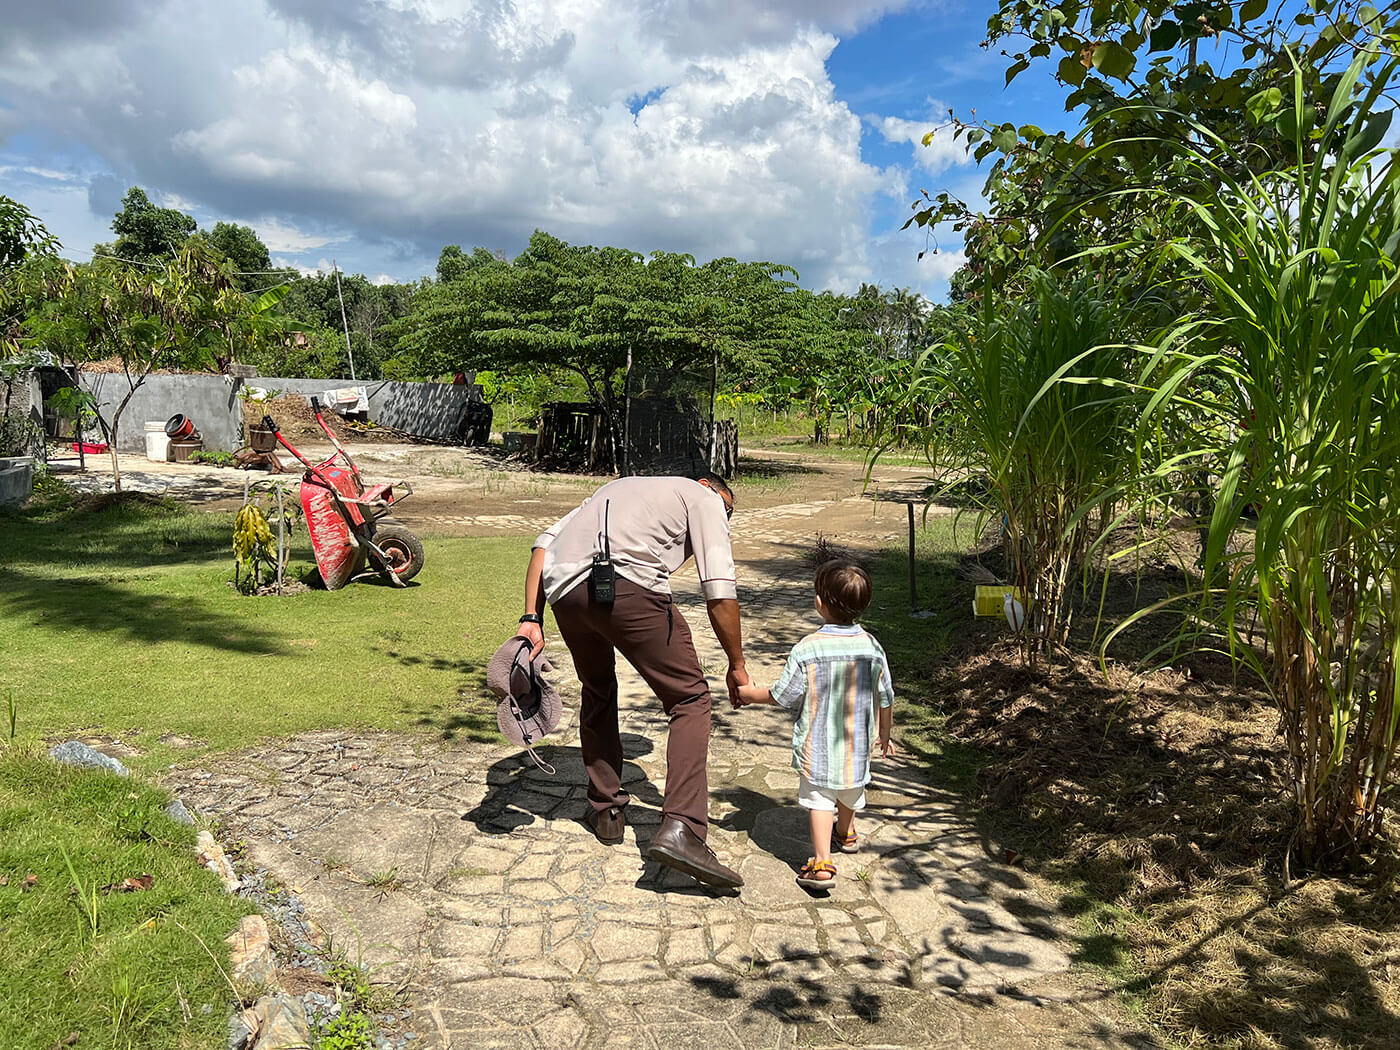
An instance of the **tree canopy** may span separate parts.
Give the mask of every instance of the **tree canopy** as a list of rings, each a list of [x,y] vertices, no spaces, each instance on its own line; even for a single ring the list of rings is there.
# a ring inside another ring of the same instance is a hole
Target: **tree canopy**
[[[180,249],[188,238],[196,232],[197,224],[193,217],[177,209],[156,207],[141,187],[131,187],[123,198],[121,208],[114,217],[111,228],[117,236],[113,244],[96,246],[99,254],[110,254],[132,262],[149,263],[168,258]]]
[[[219,221],[207,235],[208,242],[232,263],[235,271],[248,276],[263,274],[271,270],[271,260],[269,250],[254,230],[249,226]]]
[[[950,113],[952,127],[979,160],[992,159],[983,193],[989,206],[976,210],[950,193],[926,194],[914,204],[910,225],[950,222],[964,234],[974,281],[1000,282],[1026,265],[1053,266],[1094,245],[1122,245],[1112,264],[1120,271],[1145,258],[1140,248],[1183,233],[1163,226],[1159,204],[1164,194],[1208,195],[1211,187],[1194,183],[1185,156],[1202,150],[1231,155],[1235,171],[1283,171],[1297,161],[1292,127],[1298,118],[1311,123],[1342,81],[1350,57],[1372,49],[1397,29],[1396,13],[1351,0],[1316,0],[1304,9],[1257,1],[1207,3],[1200,0],[1101,0],[1002,0],[988,22],[987,47],[1000,46],[1007,60],[1006,83],[1033,66],[1051,63],[1066,92],[1065,107],[1084,122],[1079,133],[1051,132],[1032,125],[963,123]],[[1370,115],[1370,145],[1379,143],[1393,115],[1389,107]],[[1304,96],[1301,108],[1289,105],[1296,84]],[[1369,80],[1363,76],[1354,89],[1363,93]]]
[[[629,363],[647,375],[654,393],[663,393],[684,373],[709,375],[716,364],[728,375],[753,380],[777,375],[821,348],[812,295],[796,287],[794,271],[778,264],[719,259],[700,265],[689,255],[656,251],[649,258],[628,249],[571,244],[537,230],[522,255],[508,262],[478,248],[469,259],[449,245],[440,261],[440,275],[451,279],[424,286],[415,294],[410,313],[390,327],[398,362],[424,375],[486,369],[529,375],[561,370],[578,375],[591,397],[618,421],[617,401]]]

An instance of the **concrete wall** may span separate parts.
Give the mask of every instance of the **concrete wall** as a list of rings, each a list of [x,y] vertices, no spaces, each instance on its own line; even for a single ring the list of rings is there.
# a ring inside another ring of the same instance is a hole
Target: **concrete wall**
[[[339,388],[356,386],[365,388],[369,404],[368,417],[373,422],[428,440],[450,441],[454,439],[473,389],[470,376],[466,385],[399,382],[379,380],[321,379],[299,379],[268,377],[256,377],[245,381],[252,386],[302,394],[308,397]]]
[[[203,448],[210,450],[234,451],[242,445],[242,404],[237,395],[239,380],[223,376],[188,374],[150,376],[136,390],[123,412],[119,426],[117,445],[120,451],[145,452],[144,423],[148,421],[165,421],[177,413],[187,416],[203,436]],[[80,373],[80,384],[94,395],[103,418],[110,421],[111,414],[130,388],[123,374]]]
[[[17,376],[10,385],[0,382],[0,411],[4,411],[6,399],[8,396],[8,414],[26,416],[36,423],[42,425],[43,419],[42,400],[38,375],[37,371],[27,371]]]
[[[28,499],[32,489],[33,458],[29,457],[0,458],[0,506],[18,506]]]
[[[365,387],[369,404],[368,418],[373,422],[428,440],[453,441],[474,387],[470,385],[368,381],[259,377],[243,380],[227,376],[192,375],[150,376],[136,391],[122,416],[117,447],[123,451],[145,451],[143,423],[182,414],[190,418],[203,436],[204,449],[232,451],[243,445],[242,404],[237,392],[245,385],[287,393],[297,393],[307,397],[351,385]],[[105,419],[128,390],[125,376],[81,373],[81,384],[96,396]]]

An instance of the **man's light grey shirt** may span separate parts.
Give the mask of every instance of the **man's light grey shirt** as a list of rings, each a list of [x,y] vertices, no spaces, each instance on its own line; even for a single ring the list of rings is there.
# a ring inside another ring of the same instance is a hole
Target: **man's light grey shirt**
[[[694,480],[677,477],[629,477],[609,482],[535,540],[534,547],[546,549],[543,577],[547,600],[552,603],[588,577],[594,554],[603,551],[604,512],[606,507],[608,539],[615,572],[649,591],[670,594],[669,578],[693,555],[706,599],[737,598],[728,519],[720,495]]]

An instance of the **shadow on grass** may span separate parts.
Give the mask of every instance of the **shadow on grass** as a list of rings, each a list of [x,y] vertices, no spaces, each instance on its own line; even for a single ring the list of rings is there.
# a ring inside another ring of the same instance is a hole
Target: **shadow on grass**
[[[747,454],[740,457],[734,481],[741,486],[746,483],[762,484],[764,482],[822,474],[821,470],[795,459],[777,459]]]
[[[431,702],[422,707],[406,709],[416,727],[436,733],[443,741],[453,741],[459,738],[478,743],[499,743],[501,738],[496,716],[496,703],[486,686],[486,663],[472,659],[428,653],[407,653],[391,648],[387,649],[374,646],[371,651],[392,659],[407,668],[424,668],[456,679],[456,700]]]
[[[64,571],[79,570],[97,575],[125,570],[198,563],[229,554],[233,525],[233,513],[200,513],[147,493],[123,493],[80,499],[71,506],[0,514],[0,534],[4,541],[4,563],[10,567],[41,568],[54,565]]]
[[[233,516],[198,514],[146,494],[132,493],[84,500],[69,508],[0,515],[4,567],[0,567],[0,615],[58,632],[76,629],[105,633],[134,642],[181,641],[206,648],[263,655],[286,652],[279,637],[257,626],[254,616],[230,616],[188,599],[170,600],[125,586],[125,578],[178,566],[193,566],[227,555]]]
[[[42,627],[57,633],[79,630],[103,633],[133,643],[179,642],[216,650],[257,655],[283,655],[289,652],[280,635],[258,628],[253,617],[228,616],[186,600],[168,601],[126,589],[118,584],[95,580],[51,580],[14,571],[0,571],[0,619]]]

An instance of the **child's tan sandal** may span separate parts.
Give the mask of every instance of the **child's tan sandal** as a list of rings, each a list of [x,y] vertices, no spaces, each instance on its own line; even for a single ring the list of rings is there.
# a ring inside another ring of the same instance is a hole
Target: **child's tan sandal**
[[[833,831],[832,843],[832,847],[838,851],[845,854],[854,854],[858,852],[858,835],[853,829],[848,835],[843,838]]]
[[[797,884],[805,888],[819,890],[828,889],[836,882],[837,871],[834,865],[828,861],[819,861],[811,857],[799,872],[796,880]]]

